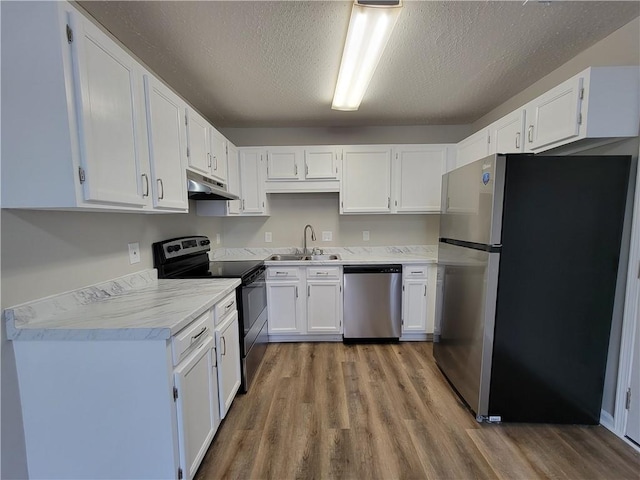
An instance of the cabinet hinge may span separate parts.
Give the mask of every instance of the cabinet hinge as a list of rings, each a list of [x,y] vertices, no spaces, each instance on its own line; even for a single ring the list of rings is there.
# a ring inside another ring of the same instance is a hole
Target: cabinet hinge
[[[86,178],[84,169],[81,167],[79,167],[79,171],[78,172],[79,176],[79,180],[82,185],[85,182]]]
[[[631,388],[628,388],[627,392],[626,393],[625,409],[629,410],[631,405]]]
[[[584,87],[580,89],[579,95],[579,99],[584,99]]]
[[[578,123],[579,125],[582,124],[582,113],[579,113],[578,118]]]
[[[403,293],[405,291],[405,287],[403,284],[402,289]]]
[[[71,27],[67,24],[66,27],[66,34],[68,43],[72,43],[73,41],[73,31]]]
[[[183,472],[181,468],[179,468],[178,471],[178,478],[179,480],[183,479]]]
[[[173,398],[175,402],[178,398],[179,397],[178,390],[176,387],[173,387]]]

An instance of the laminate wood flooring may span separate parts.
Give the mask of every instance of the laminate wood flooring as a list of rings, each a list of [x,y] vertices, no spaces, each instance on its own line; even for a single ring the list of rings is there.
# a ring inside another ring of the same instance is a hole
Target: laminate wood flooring
[[[217,434],[196,476],[196,480],[209,480],[221,478],[244,479],[511,479],[640,479],[640,454],[601,426],[594,427],[521,424],[480,425],[453,392],[433,360],[431,342],[409,342],[397,344],[344,345],[340,343],[294,343],[270,344],[257,377],[248,394],[238,396]]]

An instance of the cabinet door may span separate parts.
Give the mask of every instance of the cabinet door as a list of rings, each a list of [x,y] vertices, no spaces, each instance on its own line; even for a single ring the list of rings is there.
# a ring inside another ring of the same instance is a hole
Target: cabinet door
[[[300,296],[300,284],[297,280],[296,282],[276,282],[267,284],[268,326],[268,334],[300,333],[301,321]]]
[[[227,320],[216,329],[216,343],[218,383],[219,393],[220,417],[224,419],[233,400],[240,386],[241,382],[238,315],[237,310]]]
[[[405,279],[403,286],[403,332],[410,333],[425,333],[427,320],[427,283],[426,279]]]
[[[345,147],[343,154],[343,171],[341,193],[341,213],[387,213],[391,211],[390,177],[391,171],[391,147],[374,147]]]
[[[483,158],[489,155],[489,144],[490,140],[488,127],[479,131],[462,141],[458,143],[456,167],[457,168],[472,162]]]
[[[81,176],[85,200],[120,204],[132,206],[142,206],[148,204],[148,197],[143,196],[143,175],[148,169],[148,158],[142,156],[140,147],[146,140],[144,130],[144,111],[141,106],[142,78],[140,67],[130,56],[81,14],[72,14],[74,37],[72,45],[73,61],[77,82],[76,96],[78,102],[81,158],[85,175]]]
[[[267,152],[267,180],[298,180],[301,174],[300,170],[302,165],[302,149],[297,147],[282,147],[278,148],[269,148]]]
[[[195,171],[210,176],[211,172],[210,131],[211,126],[204,118],[192,110],[187,108],[187,135],[189,152],[188,159],[188,166]]]
[[[242,149],[239,157],[240,165],[240,179],[242,198],[242,213],[255,214],[261,214],[265,212],[266,195],[264,192],[264,181],[262,172],[263,164],[263,151],[259,150],[246,150]]]
[[[507,154],[508,153],[520,153],[524,151],[524,141],[523,137],[525,114],[525,110],[519,109],[504,117],[497,121],[489,127],[491,134],[490,154],[497,153]]]
[[[228,191],[237,195],[241,197],[240,179],[239,155],[237,148],[228,141],[228,155],[227,159],[228,171]],[[227,203],[227,215],[239,215],[241,210],[241,200],[229,200]]]
[[[307,281],[307,333],[340,333],[342,324],[341,311],[341,287],[339,283],[335,282],[321,282]]]
[[[447,146],[414,145],[397,147],[394,161],[395,191],[394,210],[398,212],[411,212],[415,213],[440,212],[442,175],[446,167],[447,153]]]
[[[150,161],[151,159],[151,186],[154,207],[170,209],[188,210],[188,203],[186,187],[186,129],[184,119],[185,104],[181,99],[150,74],[144,76],[146,103]],[[145,176],[144,195],[149,193],[149,178]]]
[[[305,159],[305,179],[332,179],[334,180],[338,178],[338,151],[333,147],[325,147],[320,146],[316,147],[306,147],[304,151]]]
[[[211,162],[211,176],[221,182],[225,184],[227,183],[228,168],[227,151],[227,139],[214,128],[210,127],[211,155],[212,155]]]
[[[215,368],[213,364],[213,340],[210,336],[202,345],[176,368],[174,373],[175,387],[177,391],[176,407],[177,412],[180,461],[186,479],[192,479],[206,452],[220,423],[220,418],[218,410],[218,389]]]
[[[526,108],[527,130],[527,148],[533,152],[552,143],[579,136],[580,130],[580,115],[583,77],[574,77],[549,91],[528,104]]]

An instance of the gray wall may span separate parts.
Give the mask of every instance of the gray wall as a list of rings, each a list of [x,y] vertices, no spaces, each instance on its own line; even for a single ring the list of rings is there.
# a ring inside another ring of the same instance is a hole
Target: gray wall
[[[485,115],[476,121],[473,125],[472,131],[477,131],[527,103],[553,87],[583,70],[591,66],[607,66],[640,65],[640,16],[582,52],[575,57]]]

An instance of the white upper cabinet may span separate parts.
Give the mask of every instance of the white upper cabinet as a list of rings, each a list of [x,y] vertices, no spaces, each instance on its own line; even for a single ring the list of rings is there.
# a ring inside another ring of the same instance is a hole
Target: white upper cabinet
[[[113,41],[82,15],[74,14],[71,23],[74,34],[72,45],[74,72],[77,80],[76,95],[80,115],[79,130],[82,164],[85,171],[85,180],[83,184],[85,199],[89,201],[109,202],[138,206],[146,205],[148,197],[144,194],[141,183],[142,175],[147,173],[145,164],[149,161],[144,157],[140,147],[145,143],[144,110],[140,108],[143,104],[140,100],[142,78],[140,66]]]
[[[588,68],[537,98],[526,105],[526,115],[527,135],[525,147],[527,151],[540,152],[586,138],[611,138],[637,136],[640,116],[640,70],[636,67],[596,67]]]
[[[306,179],[317,180],[323,179],[334,180],[338,179],[339,170],[338,163],[338,159],[339,153],[337,148],[329,146],[312,146],[304,148],[305,176]]]
[[[227,154],[228,176],[228,192],[241,196],[240,178],[239,155],[238,149],[234,145],[227,141],[228,156]],[[230,200],[226,202],[227,204],[227,215],[239,215],[241,212],[241,200]]]
[[[402,213],[440,213],[442,175],[446,168],[448,155],[451,150],[451,146],[445,145],[397,145],[395,149],[393,163],[394,193],[393,212]]]
[[[458,143],[457,148],[456,168],[463,166],[474,161],[485,157],[489,155],[490,135],[488,128],[484,128]]]
[[[212,157],[210,151],[210,124],[200,115],[192,109],[187,109],[188,153],[188,167],[195,171],[211,177]]]
[[[260,148],[241,148],[239,152],[240,187],[242,197],[241,208],[242,215],[268,215],[268,204],[264,186],[265,180],[265,165],[264,165],[266,154],[265,150]]]
[[[228,142],[224,136],[214,128],[211,126],[209,131],[211,159],[211,176],[215,179],[224,184],[227,184],[228,178]]]
[[[524,151],[524,139],[525,109],[519,109],[493,123],[489,128],[491,142],[489,146],[489,154],[500,153],[520,153]]]
[[[186,129],[184,118],[186,104],[175,94],[151,74],[147,73],[144,78],[151,172],[151,179],[143,174],[145,195],[152,191],[153,207],[167,209],[188,210],[185,169],[186,165]]]
[[[298,180],[303,172],[302,166],[303,162],[303,149],[299,147],[269,147],[267,150],[267,180]]]
[[[153,189],[150,169],[144,84],[144,68],[110,37],[68,3],[60,2],[12,2],[3,6],[3,34],[13,40],[2,56],[3,91],[12,93],[2,98],[2,118],[10,118],[11,122],[3,122],[2,143],[2,206],[9,208],[83,209],[120,211],[162,211],[158,203],[155,209],[151,201]]]
[[[358,146],[344,147],[343,153],[342,178],[342,184],[340,194],[340,214],[359,213],[391,213],[391,146],[382,146]]]

